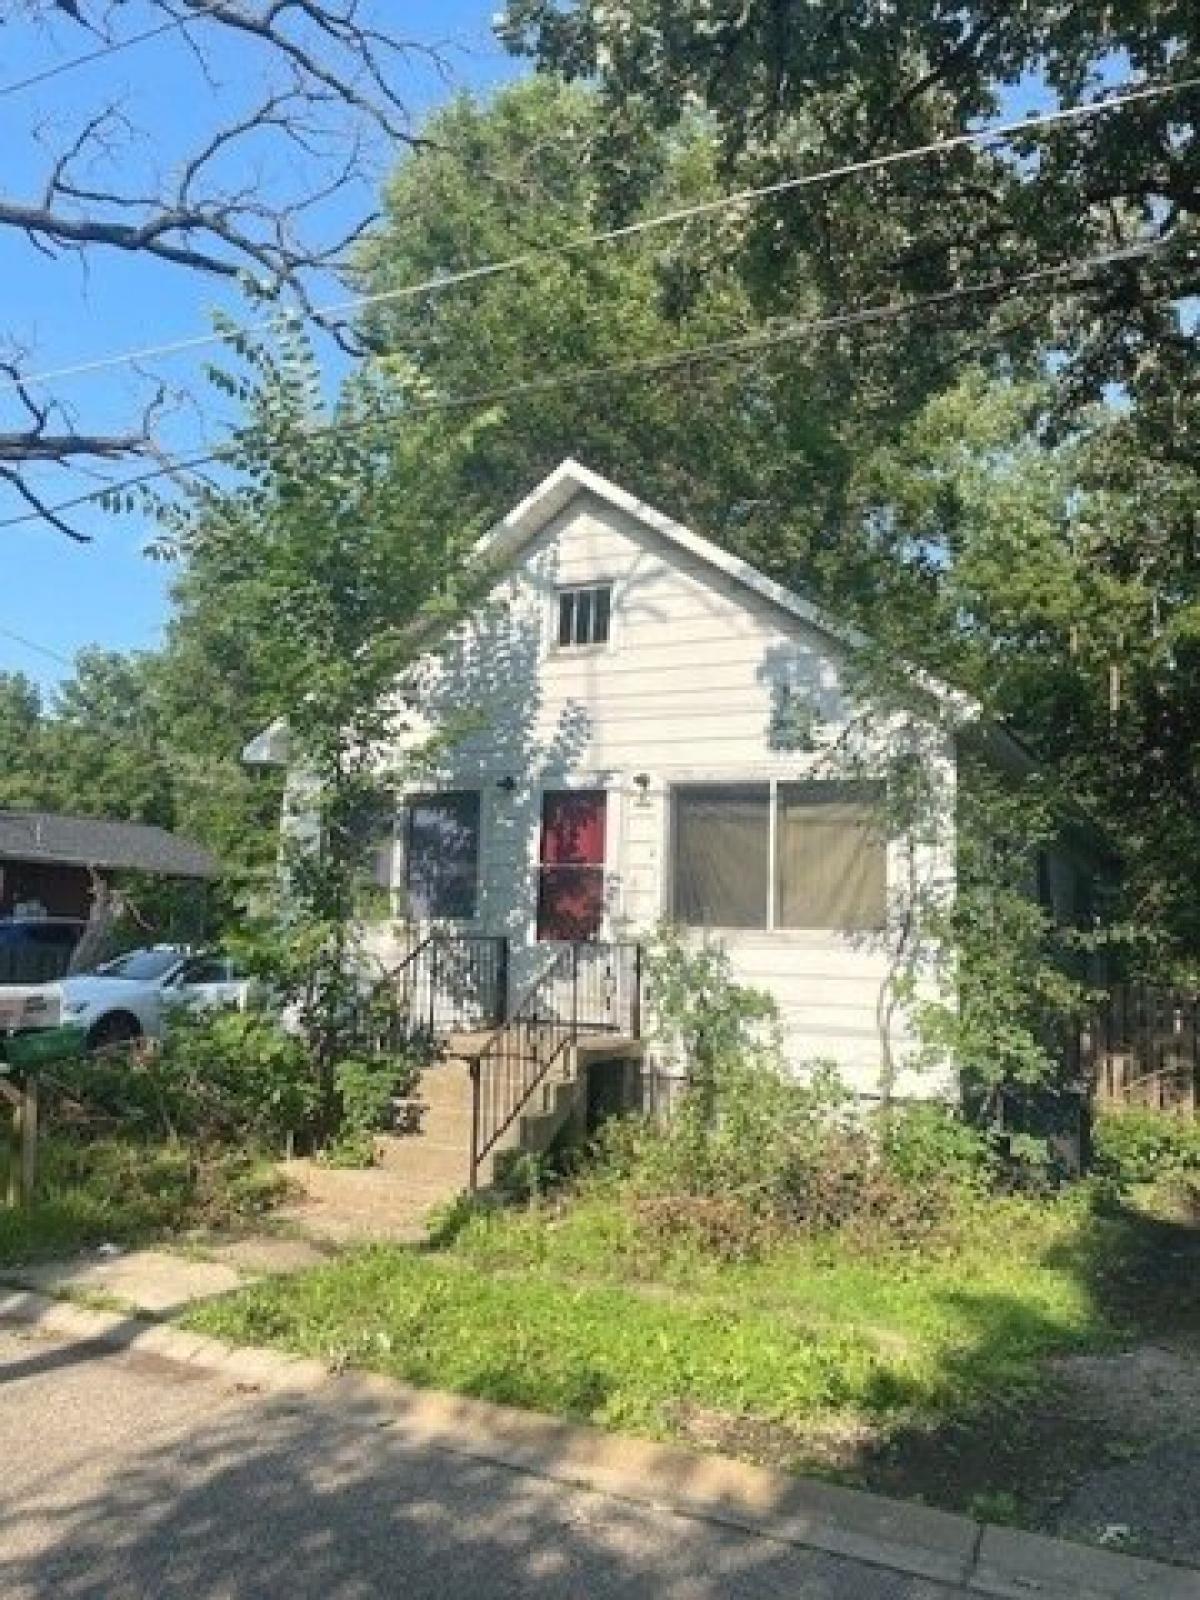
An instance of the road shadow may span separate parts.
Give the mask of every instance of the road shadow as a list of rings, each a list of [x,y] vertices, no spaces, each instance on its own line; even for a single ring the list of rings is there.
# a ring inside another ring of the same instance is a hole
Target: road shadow
[[[54,1404],[78,1409],[78,1425],[49,1414],[43,1436],[8,1482],[0,1511],[0,1588],[15,1600],[121,1600],[125,1597],[353,1600],[376,1595],[453,1600],[479,1596],[602,1597],[774,1600],[948,1600],[949,1589],[747,1535],[728,1525],[687,1518],[480,1458],[465,1413],[462,1450],[422,1438],[401,1391],[385,1405],[337,1384],[312,1396],[264,1396],[211,1385],[180,1395],[162,1375],[129,1372],[127,1357],[112,1356],[108,1365],[35,1377],[24,1405],[33,1409],[59,1384]],[[552,1428],[544,1436],[538,1459],[552,1473],[558,1453]],[[104,1389],[93,1427],[86,1400]]]

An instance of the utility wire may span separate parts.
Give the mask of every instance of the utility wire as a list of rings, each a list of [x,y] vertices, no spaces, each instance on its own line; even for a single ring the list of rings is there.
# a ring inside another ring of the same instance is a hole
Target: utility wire
[[[0,98],[6,98],[61,76],[179,29],[217,10],[224,0],[210,0],[207,4],[197,6],[188,14],[171,18],[152,27],[40,70],[24,78],[0,86]]]
[[[1170,83],[1142,86],[1099,100],[990,127],[788,178],[647,217],[622,226],[527,250],[511,257],[480,263],[410,284],[313,307],[308,315],[330,319],[375,306],[441,293],[466,284],[491,279],[555,257],[622,240],[770,198],[968,146],[1012,139],[1039,129],[1076,122],[1199,87],[1200,75]],[[50,369],[0,382],[0,392],[33,387],[222,344],[246,331],[270,332],[271,321],[235,333],[211,332]]]
[[[75,664],[72,660],[60,652],[7,628],[0,628],[0,636],[9,640],[28,650],[43,656],[48,659],[60,664],[73,668]]]
[[[234,778],[222,779],[212,771],[213,761],[211,757],[203,757],[167,742],[157,736],[131,727],[96,719],[88,719],[78,724],[80,731],[89,734],[106,735],[150,752],[170,770],[175,781],[228,792]],[[57,650],[8,628],[0,628],[0,636],[30,651],[75,671],[79,663]],[[245,782],[246,775],[239,766],[236,777]]]
[[[498,404],[532,394],[572,387],[588,387],[609,379],[655,373],[727,359],[827,332],[880,324],[958,302],[978,299],[1053,282],[1069,275],[1149,258],[1165,246],[1160,242],[1132,246],[1037,269],[1014,276],[961,285],[916,299],[885,302],[816,318],[775,324],[764,330],[629,361],[571,370],[475,392],[412,402],[394,416],[354,419],[339,417],[299,430],[303,438],[317,438],[335,431],[344,435],[401,425],[415,416]],[[119,479],[35,512],[28,512],[0,520],[0,530],[58,516],[94,502],[238,456],[246,447],[240,439]]]

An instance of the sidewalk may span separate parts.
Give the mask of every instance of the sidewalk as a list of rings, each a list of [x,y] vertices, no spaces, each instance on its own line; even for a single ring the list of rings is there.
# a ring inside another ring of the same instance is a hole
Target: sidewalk
[[[304,1239],[264,1234],[204,1245],[193,1251],[147,1248],[102,1247],[65,1258],[37,1262],[29,1265],[0,1268],[0,1283],[108,1309],[161,1319],[179,1313],[191,1304],[235,1291],[258,1278],[299,1271],[319,1264],[335,1253],[333,1246]]]
[[[1200,1600],[1200,1574],[973,1521],[931,1508],[796,1479],[721,1458],[607,1434],[471,1399],[422,1391],[369,1375],[329,1373],[321,1364],[257,1349],[242,1349],[125,1315],[92,1311],[24,1290],[0,1295],[0,1322],[62,1339],[81,1363],[126,1349],[236,1386],[238,1390],[288,1398],[290,1404],[352,1417],[365,1428],[400,1429],[405,1446],[524,1474],[547,1485],[598,1493],[614,1503],[635,1506],[799,1550],[820,1552],[905,1578],[943,1585],[951,1592],[1037,1600]]]

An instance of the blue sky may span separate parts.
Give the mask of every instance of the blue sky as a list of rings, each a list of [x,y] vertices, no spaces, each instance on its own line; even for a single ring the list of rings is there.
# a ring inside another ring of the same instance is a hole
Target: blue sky
[[[77,30],[61,29],[55,40],[21,23],[3,22],[4,62],[0,80],[0,147],[5,153],[5,195],[36,195],[48,156],[97,106],[119,94],[137,127],[154,133],[121,153],[130,174],[166,170],[218,124],[223,112],[243,107],[264,84],[269,63],[242,44],[211,57],[206,75],[179,34],[168,34],[22,94],[4,95],[3,86],[88,46]],[[80,547],[39,523],[0,529],[0,670],[21,670],[49,688],[70,671],[69,660],[85,645],[132,650],[156,645],[168,613],[173,568],[145,558],[148,528],[135,517],[120,518],[92,505],[78,517],[93,541]],[[18,338],[31,352],[25,367],[50,369],[208,331],[215,306],[249,315],[237,292],[214,280],[106,252],[93,252],[84,260],[49,260],[10,230],[0,230],[0,282],[5,290],[0,335]],[[461,88],[485,92],[524,70],[497,47],[489,27],[497,0],[419,0],[403,8],[404,24],[412,37],[442,46],[451,80],[416,59],[405,87],[407,102],[419,117]],[[224,412],[200,374],[207,351],[156,364],[155,371],[195,399],[172,416],[165,435],[174,450],[192,450],[221,438]],[[60,383],[53,392],[73,403],[84,426],[120,428],[138,413],[138,378],[119,369]],[[301,162],[268,158],[255,182],[273,197],[312,186],[312,175]],[[358,194],[337,202],[326,219],[333,232],[352,204],[368,210],[395,152],[380,150],[377,168],[364,170]],[[1028,78],[1005,95],[1002,116],[1012,117],[1046,104],[1044,89]],[[93,486],[82,474],[57,475],[41,484],[49,499],[63,498]],[[135,32],[156,16],[130,0],[128,31]],[[0,426],[18,426],[19,413],[0,392]],[[0,490],[0,519],[25,509]],[[370,0],[380,18],[394,14],[395,0]],[[340,299],[346,291],[330,281],[326,297]],[[115,475],[136,469],[136,462],[110,469]]]
[[[0,530],[0,670],[21,670],[48,687],[68,672],[62,661],[90,643],[121,649],[154,646],[167,614],[171,568],[145,558],[146,529],[140,522],[89,508],[80,521],[94,540],[83,547],[36,523]],[[32,353],[25,367],[45,370],[207,330],[213,308],[222,304],[245,315],[236,295],[213,280],[96,252],[86,262],[51,261],[7,230],[0,234],[1,335],[18,337]],[[154,130],[154,137],[128,149],[130,171],[169,163],[213,123],[213,104],[232,105],[262,82],[265,63],[243,49],[215,59],[215,83],[208,82],[181,37],[169,34],[21,94],[0,97],[0,149],[5,150],[5,196],[35,196],[47,159],[38,132],[54,143],[115,91],[125,99],[138,126]],[[496,47],[488,28],[496,0],[426,0],[404,7],[404,26],[412,37],[450,45],[451,85],[429,68],[415,63],[405,90],[413,110],[426,111],[462,87],[484,91],[521,70]],[[56,392],[73,403],[84,426],[122,426],[138,396],[119,369],[58,385]],[[66,27],[51,38],[19,23],[5,22],[2,82],[10,83],[89,45],[85,35]],[[184,408],[170,424],[171,443],[183,449],[213,432],[213,416]],[[205,396],[195,354],[160,368],[171,382]],[[46,493],[64,497],[92,486],[86,478],[57,476],[44,483]],[[261,179],[278,191],[295,179],[298,170],[275,165]],[[18,425],[19,412],[0,398],[0,426]],[[0,516],[18,514],[22,504],[0,495]],[[375,173],[367,173],[358,203],[375,187]],[[379,17],[392,9],[395,0],[375,0]],[[151,14],[144,11],[127,31],[146,26]],[[15,642],[16,633],[41,650]]]

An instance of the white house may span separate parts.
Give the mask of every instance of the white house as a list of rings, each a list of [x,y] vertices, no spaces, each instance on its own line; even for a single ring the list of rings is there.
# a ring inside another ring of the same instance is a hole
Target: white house
[[[789,1061],[834,1060],[864,1096],[877,1092],[885,1066],[902,1096],[940,1092],[947,1081],[912,1071],[912,1015],[898,991],[901,973],[927,995],[945,975],[919,924],[925,907],[955,891],[954,814],[960,730],[977,716],[966,698],[897,666],[908,710],[863,703],[850,686],[857,637],[808,601],[607,480],[568,459],[487,535],[478,552],[491,577],[489,596],[421,664],[406,688],[425,728],[469,712],[476,723],[414,792],[402,794],[382,867],[396,919],[374,930],[381,956],[411,948],[413,930],[434,926],[464,937],[503,935],[509,943],[509,995],[518,997],[565,941],[642,941],[667,920],[694,938],[721,941],[739,977],[776,997]],[[921,761],[937,803],[918,839],[889,823],[885,783],[903,756]],[[280,756],[279,726],[248,748],[250,760]],[[1020,748],[994,729],[988,735],[1000,760],[1024,761]]]

